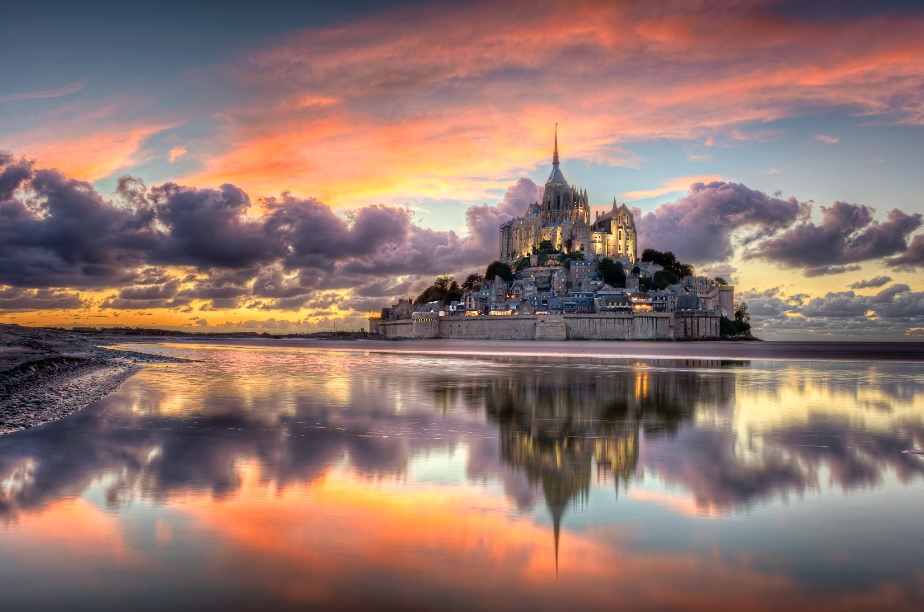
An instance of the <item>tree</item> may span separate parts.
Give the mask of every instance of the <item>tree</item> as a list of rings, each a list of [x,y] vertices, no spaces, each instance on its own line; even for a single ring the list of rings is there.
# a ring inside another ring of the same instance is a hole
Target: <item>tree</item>
[[[452,301],[458,301],[462,295],[462,290],[452,276],[447,274],[443,274],[438,276],[432,285],[426,288],[414,301],[414,305],[421,305],[436,301],[445,305]]]
[[[737,327],[733,321],[724,316],[720,317],[720,335],[723,337],[732,337],[738,335]]]
[[[751,327],[750,322],[750,316],[747,303],[739,300],[735,305],[734,312],[735,319],[734,323],[739,335],[750,336],[750,331]]]
[[[553,244],[550,240],[542,240],[536,248],[536,253],[552,253],[557,252]]]
[[[559,260],[565,268],[569,268],[572,261],[581,261],[585,260],[584,254],[579,251],[571,251],[560,256]]]
[[[500,261],[493,261],[487,268],[484,275],[484,279],[493,281],[495,278],[499,277],[506,282],[512,282],[514,277],[513,272],[508,264]]]
[[[640,275],[641,271],[640,266],[636,265],[632,268],[631,273],[637,277]]]
[[[463,283],[462,282],[461,288],[466,291],[470,291],[481,285],[485,281],[484,277],[480,274],[476,273],[473,273],[468,275]]]
[[[676,284],[679,280],[677,276],[673,271],[667,269],[661,270],[655,273],[652,279],[651,286],[656,289],[662,290],[671,285]]]
[[[609,258],[605,258],[598,262],[597,269],[605,283],[615,288],[625,288],[626,284],[626,276],[622,264]]]
[[[722,286],[728,286],[729,283],[723,278],[721,277],[716,277],[714,280],[715,284]]]
[[[735,320],[738,322],[746,323],[750,324],[750,316],[747,303],[743,301],[736,301],[735,308],[734,306]]]
[[[457,284],[453,276],[448,274],[441,274],[434,280],[433,286],[445,292],[450,290],[452,285]]]
[[[665,269],[671,271],[680,278],[694,275],[694,268],[690,265],[679,262],[674,254],[670,251],[662,252],[650,248],[644,250],[641,257],[641,261],[648,261],[660,265]]]
[[[530,261],[529,257],[522,258],[516,263],[515,268],[516,272],[520,272],[520,271],[530,267]]]

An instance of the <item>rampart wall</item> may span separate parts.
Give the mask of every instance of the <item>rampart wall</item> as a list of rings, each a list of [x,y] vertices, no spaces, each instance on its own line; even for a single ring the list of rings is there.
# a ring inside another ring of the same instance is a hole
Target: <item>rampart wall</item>
[[[694,311],[688,312],[632,314],[519,315],[464,317],[449,316],[392,321],[370,319],[370,331],[389,339],[402,338],[480,339],[495,340],[695,340],[719,339],[719,314]]]

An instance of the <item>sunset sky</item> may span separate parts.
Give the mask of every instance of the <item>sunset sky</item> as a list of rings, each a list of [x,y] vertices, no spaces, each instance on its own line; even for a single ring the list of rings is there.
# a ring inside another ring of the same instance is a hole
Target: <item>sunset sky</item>
[[[554,123],[558,123],[563,174],[588,192],[593,210],[608,210],[614,199],[635,208],[641,246],[673,251],[701,273],[728,278],[750,307],[757,336],[768,339],[924,339],[924,244],[921,153],[924,149],[924,9],[920,2],[797,1],[553,2],[339,2],[326,6],[269,0],[259,3],[230,1],[217,8],[194,8],[183,3],[53,2],[5,6],[0,31],[5,49],[0,62],[0,322],[36,325],[140,325],[202,330],[310,331],[363,328],[366,313],[420,292],[437,274],[481,272],[499,254],[498,226],[533,202],[550,171]]]

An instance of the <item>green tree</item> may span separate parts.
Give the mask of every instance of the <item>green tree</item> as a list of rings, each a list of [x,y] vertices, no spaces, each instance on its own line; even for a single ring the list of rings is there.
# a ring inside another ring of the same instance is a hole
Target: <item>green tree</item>
[[[508,264],[500,261],[493,261],[487,268],[484,275],[484,279],[493,281],[495,278],[499,277],[506,282],[512,282],[514,277],[513,272]]]
[[[451,275],[445,274],[438,276],[432,285],[428,287],[415,299],[414,304],[419,306],[427,303],[436,301],[445,305],[452,301],[458,301],[462,295],[462,289]]]
[[[632,268],[631,273],[636,276],[640,276],[641,271],[640,266],[636,265]]]
[[[615,261],[610,258],[603,258],[597,265],[597,269],[605,283],[615,288],[625,288],[626,284],[626,276],[621,262]]]
[[[665,269],[671,271],[680,278],[687,276],[691,276],[695,273],[692,266],[679,262],[676,257],[671,251],[663,252],[648,248],[642,252],[641,260],[651,262],[660,265]]]
[[[729,283],[723,278],[721,277],[716,277],[714,280],[715,284],[722,286],[728,286]]]
[[[448,274],[443,274],[436,277],[433,286],[445,292],[450,290],[450,289],[456,282],[453,276]]]
[[[530,267],[530,259],[527,257],[522,258],[516,263],[515,267],[516,273],[527,268]]]
[[[738,331],[735,322],[731,320],[724,316],[720,317],[720,335],[723,337],[732,337],[738,335]]]
[[[481,285],[485,281],[484,277],[480,274],[476,273],[472,273],[467,276],[461,287],[465,291],[470,291]]]
[[[667,269],[661,270],[655,273],[652,279],[651,286],[656,289],[662,290],[671,285],[676,284],[679,280],[677,276],[673,271]]]
[[[734,310],[735,319],[734,323],[738,331],[739,335],[750,335],[750,331],[751,327],[750,322],[750,316],[747,303],[743,301],[737,301]]]
[[[581,261],[585,260],[584,254],[579,251],[571,251],[560,256],[559,260],[565,268],[569,268],[572,261]]]

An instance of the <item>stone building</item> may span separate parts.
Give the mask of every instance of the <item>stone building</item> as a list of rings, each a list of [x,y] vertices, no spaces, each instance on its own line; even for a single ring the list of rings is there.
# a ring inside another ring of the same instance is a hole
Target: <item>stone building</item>
[[[637,262],[637,236],[632,213],[624,204],[618,207],[614,198],[612,209],[604,214],[598,214],[591,223],[589,199],[587,192],[569,184],[560,169],[556,127],[552,171],[545,185],[542,201],[530,204],[525,215],[502,224],[500,228],[500,260],[511,262],[530,255],[541,242],[548,240],[555,249],[565,252],[581,252],[589,259],[609,258],[626,260],[631,264]]]

